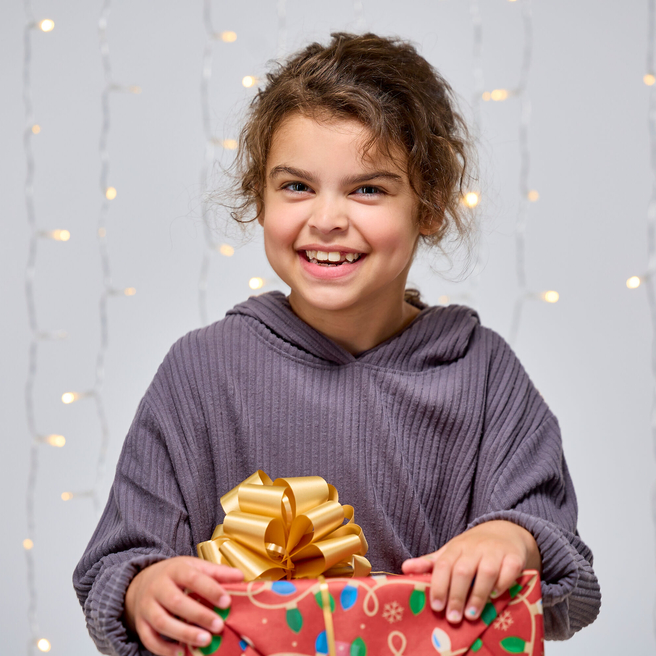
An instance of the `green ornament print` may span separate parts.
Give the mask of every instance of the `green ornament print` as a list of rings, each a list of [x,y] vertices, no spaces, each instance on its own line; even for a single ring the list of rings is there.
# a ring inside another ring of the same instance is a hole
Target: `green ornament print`
[[[516,583],[514,585],[510,587],[509,592],[509,593],[512,599],[513,598],[521,591],[522,587],[522,586]]]
[[[301,631],[303,624],[303,620],[302,615],[298,609],[299,608],[293,607],[295,608],[289,608],[286,613],[286,618],[287,624],[292,631],[297,634]]]
[[[481,615],[481,619],[488,627],[492,622],[497,616],[497,612],[493,604],[488,602],[485,606]]]
[[[319,607],[323,609],[323,604],[321,592],[317,592],[315,595],[315,599]],[[336,612],[335,611],[335,601],[333,595],[329,593],[330,603],[330,608],[332,613]]]
[[[223,609],[218,607],[214,607],[214,611],[223,619],[225,620],[228,616],[230,612],[230,607]]]
[[[209,645],[200,648],[200,652],[206,656],[208,656],[217,652],[221,644],[222,636],[213,636],[211,641]]]
[[[508,653],[519,654],[525,653],[526,643],[524,640],[518,637],[511,636],[503,639],[500,642],[501,647]]]
[[[367,650],[366,645],[361,637],[357,637],[351,645],[350,650],[350,656],[366,656]]]
[[[481,648],[484,645],[479,637],[472,645],[470,649],[471,652],[478,652]]]
[[[409,605],[412,612],[415,616],[422,612],[426,604],[426,594],[424,590],[414,589],[410,596]]]

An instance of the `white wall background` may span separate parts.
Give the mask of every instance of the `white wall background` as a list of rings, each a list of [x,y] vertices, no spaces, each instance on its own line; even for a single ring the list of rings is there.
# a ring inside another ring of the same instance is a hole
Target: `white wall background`
[[[561,422],[567,458],[578,491],[581,535],[592,547],[604,599],[598,621],[565,644],[547,644],[547,654],[654,654],[654,530],[650,500],[656,469],[649,429],[651,379],[648,366],[651,334],[644,287],[630,292],[624,281],[646,268],[646,211],[650,186],[647,121],[648,87],[643,84],[647,46],[647,0],[611,2],[549,0],[533,2],[534,57],[528,90],[532,103],[530,186],[541,194],[531,206],[526,238],[529,288],[558,290],[562,299],[554,305],[534,301],[527,305],[515,350]],[[69,578],[96,524],[89,499],[60,500],[61,492],[93,488],[100,431],[92,401],[62,405],[62,392],[90,388],[100,339],[98,305],[102,285],[96,228],[102,197],[99,182],[100,95],[103,85],[97,30],[101,2],[33,1],[33,16],[55,20],[53,33],[32,32],[32,87],[36,120],[43,129],[34,139],[36,216],[39,229],[66,228],[72,233],[69,242],[39,241],[35,284],[38,319],[43,329],[66,329],[68,340],[40,343],[34,401],[38,431],[66,435],[65,448],[40,447],[36,499],[35,561],[40,633],[51,641],[53,655],[94,654]],[[142,94],[111,94],[110,183],[119,193],[110,205],[107,236],[115,286],[137,288],[137,295],[109,300],[109,346],[103,394],[110,426],[109,473],[99,488],[104,500],[123,438],[143,392],[173,340],[200,324],[197,293],[203,238],[198,181],[204,152],[199,88],[204,37],[201,1],[113,0],[107,31],[115,82],[142,86]],[[3,3],[0,25],[0,272],[2,437],[0,441],[1,557],[0,631],[3,654],[25,653],[29,632],[27,618],[28,595],[23,540],[27,534],[25,508],[30,440],[25,409],[29,338],[24,286],[29,234],[23,190],[26,164],[22,141],[25,126],[22,73],[24,9],[16,0]],[[447,282],[420,260],[410,276],[429,302],[469,293],[484,322],[507,336],[517,287],[514,269],[514,228],[518,205],[518,102],[514,99],[482,104],[483,220],[482,270],[476,284]],[[210,99],[216,137],[234,138],[237,114],[254,92],[241,86],[243,75],[261,75],[277,50],[277,2],[261,0],[213,1],[214,29],[236,31],[237,42],[215,44]],[[470,3],[465,0],[363,0],[364,28],[412,39],[469,104],[474,91]],[[491,0],[481,3],[485,88],[511,88],[517,84],[522,45],[521,1]],[[249,277],[273,278],[257,238],[228,258],[217,254],[212,261],[208,291],[208,312],[212,321],[249,294]],[[353,0],[286,0],[287,52],[337,30],[356,30]]]

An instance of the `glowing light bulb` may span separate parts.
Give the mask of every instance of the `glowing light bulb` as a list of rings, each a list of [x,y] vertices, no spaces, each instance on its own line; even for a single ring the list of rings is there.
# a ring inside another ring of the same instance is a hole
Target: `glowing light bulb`
[[[49,32],[53,30],[55,25],[53,20],[49,19],[44,19],[38,23],[38,27],[44,32]]]
[[[139,95],[142,91],[142,87],[136,85],[132,85],[128,87],[128,91],[131,93]]]
[[[117,190],[113,187],[108,187],[105,192],[105,195],[108,200],[112,200],[116,198],[117,194]]]
[[[63,229],[65,230],[54,230],[51,234],[53,239],[57,241],[62,241],[64,242],[70,240],[70,231]]]
[[[22,544],[24,549],[26,550],[30,550],[32,549],[34,545],[32,540],[28,538],[24,540]]]
[[[223,255],[227,257],[232,257],[230,256],[234,255],[235,249],[231,246],[227,244],[221,244],[219,248],[219,252]]]
[[[256,78],[252,76],[246,76],[242,79],[242,83],[244,87],[249,88],[256,84]]]
[[[237,140],[233,139],[226,139],[222,141],[222,145],[225,149],[232,150],[236,149],[238,145],[238,144]]]
[[[482,95],[482,99],[487,102],[488,101],[491,99],[491,93],[486,91]]]
[[[134,296],[136,293],[136,288],[132,287],[131,287],[123,289],[123,292],[125,296]]]
[[[639,287],[642,281],[640,277],[636,276],[631,276],[626,282],[626,286],[630,289],[635,289]]]
[[[49,641],[47,639],[43,638],[38,640],[37,645],[38,649],[43,652],[47,652],[51,650],[51,645]]]
[[[249,280],[249,287],[254,290],[262,288],[264,285],[264,281],[262,278],[258,277],[254,277]]]
[[[551,290],[547,291],[542,294],[542,298],[545,302],[552,303],[556,303],[559,299],[559,293],[555,291]]]
[[[98,231],[98,236],[102,238],[104,238],[106,235],[106,229],[104,228],[99,228]]]
[[[480,200],[479,195],[475,192],[468,192],[464,197],[463,201],[469,208],[473,208],[477,206]]]
[[[656,76],[653,74],[646,74],[643,78],[644,83],[649,86],[655,85],[656,81]]]
[[[56,434],[53,434],[45,436],[44,440],[52,446],[61,448],[66,445],[66,440],[64,436]]]
[[[80,394],[73,392],[67,392],[62,395],[61,399],[64,404],[68,404],[72,403],[80,398]]]
[[[445,305],[449,304],[450,299],[448,295],[443,295],[438,298],[438,302],[441,304]]]
[[[225,31],[220,34],[220,36],[221,40],[225,42],[230,43],[235,42],[237,38],[237,34],[233,31]]]
[[[61,498],[63,501],[67,501],[73,498],[73,496],[74,496],[72,492],[64,492],[61,494]]]
[[[532,202],[536,202],[539,198],[539,192],[535,190],[532,190],[528,192],[528,200]]]
[[[491,99],[494,101],[502,101],[508,98],[508,91],[504,89],[496,89],[491,92]]]
[[[41,128],[38,124],[34,124],[31,129],[32,133],[35,134],[35,135],[40,133],[41,129]]]

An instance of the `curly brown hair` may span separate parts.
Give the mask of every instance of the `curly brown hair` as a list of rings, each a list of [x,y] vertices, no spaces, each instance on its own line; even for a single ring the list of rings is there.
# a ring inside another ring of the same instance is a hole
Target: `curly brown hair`
[[[299,113],[321,119],[343,118],[356,120],[366,127],[370,136],[363,145],[363,157],[372,146],[389,155],[400,149],[407,155],[406,170],[418,203],[418,225],[431,228],[424,240],[437,245],[449,231],[466,240],[471,235],[472,213],[461,201],[472,177],[470,171],[474,151],[465,121],[458,112],[454,93],[444,78],[407,41],[368,34],[333,33],[329,45],[312,43],[267,74],[266,83],[253,100],[241,133],[233,172],[239,183],[234,193],[236,201],[231,207],[231,217],[242,224],[256,220],[262,213],[267,159],[276,130],[291,113]]]

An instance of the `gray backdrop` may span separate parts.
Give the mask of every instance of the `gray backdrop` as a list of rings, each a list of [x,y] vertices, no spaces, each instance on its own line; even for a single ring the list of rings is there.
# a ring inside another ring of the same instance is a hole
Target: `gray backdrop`
[[[648,160],[647,106],[650,89],[643,82],[647,44],[647,1],[608,2],[553,0],[533,3],[533,59],[527,91],[531,101],[529,186],[541,195],[530,207],[526,236],[528,288],[559,291],[559,303],[527,302],[515,347],[528,371],[560,420],[567,459],[578,491],[581,535],[593,550],[605,601],[598,621],[567,643],[546,645],[548,654],[654,654],[654,534],[650,497],[656,474],[649,425],[652,382],[648,366],[651,334],[644,287],[629,291],[625,279],[646,269],[646,211],[651,181]],[[38,431],[65,435],[66,447],[40,446],[35,494],[35,563],[39,632],[51,641],[53,655],[94,654],[69,578],[98,520],[88,497],[61,501],[61,492],[94,489],[101,430],[92,400],[62,405],[61,393],[91,388],[100,340],[99,300],[102,289],[97,223],[103,196],[99,188],[102,72],[98,36],[99,2],[37,1],[32,4],[35,17],[55,19],[52,33],[32,32],[32,89],[39,134],[33,138],[35,211],[38,229],[68,228],[72,237],[66,244],[44,239],[38,243],[35,284],[37,316],[44,330],[66,329],[66,340],[40,342],[33,402]],[[136,295],[108,299],[109,344],[103,395],[110,433],[107,474],[97,488],[104,504],[122,441],[142,394],[173,340],[201,324],[197,293],[204,240],[199,179],[204,157],[200,88],[204,33],[201,2],[114,0],[106,29],[115,82],[142,87],[143,92],[111,94],[110,183],[119,192],[108,208],[107,237],[114,286],[136,288]],[[0,159],[2,366],[2,538],[1,653],[23,653],[30,636],[27,619],[28,595],[23,540],[27,534],[25,505],[30,441],[25,406],[29,335],[24,287],[29,238],[24,195],[25,170],[22,62],[25,15],[21,3],[4,1],[0,23]],[[432,304],[444,296],[476,306],[485,323],[507,337],[518,286],[515,275],[515,224],[519,203],[518,98],[481,103],[482,219],[481,256],[477,275],[459,284],[444,278],[444,262],[419,260],[410,277]],[[286,0],[285,39],[278,36],[280,2],[245,0],[229,3],[213,0],[213,28],[237,32],[235,43],[215,42],[210,87],[211,126],[218,139],[235,138],[239,113],[255,92],[240,85],[243,75],[262,75],[267,60],[337,30],[356,30],[357,1]],[[471,118],[475,85],[470,1],[363,0],[361,26],[376,32],[410,38],[456,87]],[[524,1],[488,0],[481,5],[484,89],[513,88],[518,82],[523,40],[521,17]],[[280,287],[267,263],[257,234],[244,245],[217,232],[214,238],[238,247],[233,257],[213,255],[208,282],[208,317],[214,321],[250,293],[247,280],[258,275],[269,281],[264,291]]]

